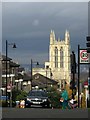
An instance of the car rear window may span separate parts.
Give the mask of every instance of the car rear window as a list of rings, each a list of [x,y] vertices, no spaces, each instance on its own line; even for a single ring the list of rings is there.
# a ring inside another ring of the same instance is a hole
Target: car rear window
[[[29,96],[38,96],[47,97],[47,94],[45,92],[41,91],[30,91],[29,94]]]

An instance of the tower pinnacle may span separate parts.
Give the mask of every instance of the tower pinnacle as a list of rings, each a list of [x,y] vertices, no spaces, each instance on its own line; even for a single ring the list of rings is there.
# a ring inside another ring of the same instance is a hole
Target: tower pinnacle
[[[70,37],[69,32],[66,28],[65,37],[65,42],[68,44],[70,40]]]

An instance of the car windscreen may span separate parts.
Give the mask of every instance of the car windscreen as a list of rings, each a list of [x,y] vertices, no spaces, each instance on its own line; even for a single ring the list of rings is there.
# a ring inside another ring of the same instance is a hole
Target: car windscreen
[[[47,97],[47,94],[45,92],[41,91],[30,91],[29,94],[29,96],[38,96]]]

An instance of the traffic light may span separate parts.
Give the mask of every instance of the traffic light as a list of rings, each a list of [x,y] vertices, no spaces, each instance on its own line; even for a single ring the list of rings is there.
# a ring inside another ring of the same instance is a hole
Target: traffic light
[[[71,57],[71,73],[76,73],[76,59],[74,51],[72,51],[72,53],[70,57]]]
[[[87,36],[87,44],[86,42],[87,49],[87,53],[90,53],[90,36]]]

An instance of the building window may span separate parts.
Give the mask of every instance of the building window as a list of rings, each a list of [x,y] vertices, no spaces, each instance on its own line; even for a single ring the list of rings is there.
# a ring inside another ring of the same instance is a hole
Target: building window
[[[56,46],[55,49],[55,68],[58,68],[58,50]]]
[[[47,65],[46,68],[47,69],[50,67]]]
[[[38,75],[34,77],[36,78],[34,79],[39,79],[39,75]]]
[[[63,66],[63,48],[61,46],[60,53],[60,68],[63,68],[64,64]]]

